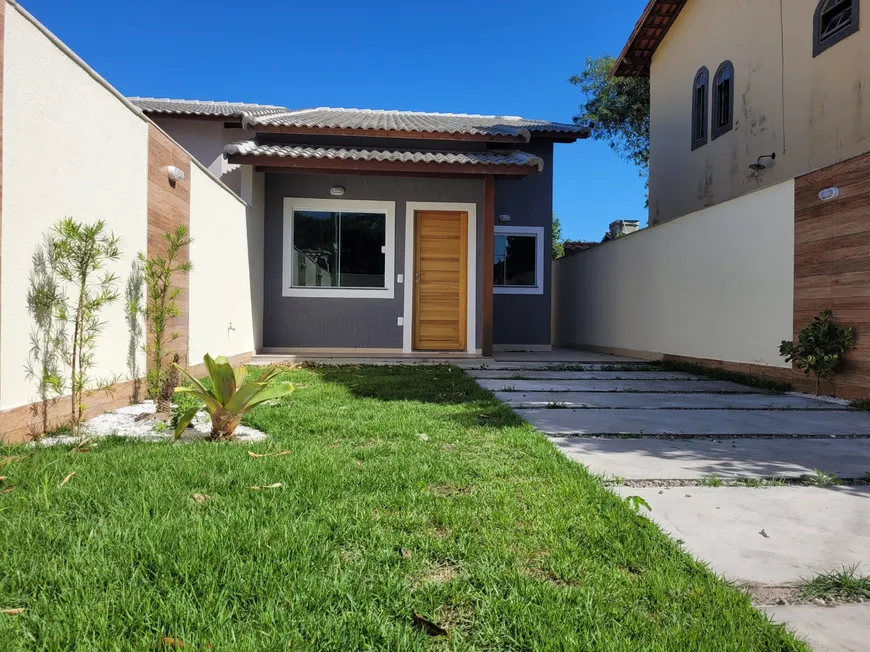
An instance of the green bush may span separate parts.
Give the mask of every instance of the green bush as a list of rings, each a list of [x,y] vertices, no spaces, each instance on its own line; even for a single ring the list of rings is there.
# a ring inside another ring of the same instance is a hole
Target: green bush
[[[825,309],[815,318],[812,323],[801,331],[797,342],[783,341],[780,347],[780,354],[787,362],[791,362],[807,376],[816,375],[816,392],[820,394],[820,385],[821,379],[831,378],[842,365],[845,353],[855,346],[856,334],[854,327],[841,327],[833,321],[833,312]]]

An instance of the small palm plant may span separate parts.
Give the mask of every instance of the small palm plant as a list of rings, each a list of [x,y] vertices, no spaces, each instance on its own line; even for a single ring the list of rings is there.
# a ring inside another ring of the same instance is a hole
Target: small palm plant
[[[175,363],[176,368],[187,377],[191,384],[175,388],[175,393],[187,393],[202,400],[211,418],[212,425],[210,439],[217,441],[232,439],[243,416],[255,407],[267,401],[284,397],[293,392],[295,388],[291,383],[287,382],[271,384],[271,380],[281,372],[277,369],[268,370],[256,380],[247,379],[247,369],[243,365],[234,369],[226,358],[221,356],[213,360],[207,353],[203,359],[214,389],[210,390],[185,370]],[[200,406],[193,406],[180,416],[175,431],[175,438],[179,439],[198,411]]]

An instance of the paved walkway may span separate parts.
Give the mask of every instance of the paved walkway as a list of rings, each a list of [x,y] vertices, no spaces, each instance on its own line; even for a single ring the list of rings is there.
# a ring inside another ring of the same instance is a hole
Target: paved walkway
[[[542,361],[529,356],[487,364],[465,364],[470,375],[542,431],[562,452],[596,472],[624,483],[616,492],[644,497],[652,509],[649,516],[690,551],[728,579],[771,595],[786,595],[765,588],[787,587],[815,574],[857,564],[861,573],[870,575],[870,484],[823,487],[792,485],[755,488],[748,486],[700,486],[711,483],[781,478],[793,482],[819,471],[846,480],[862,480],[870,471],[870,413],[848,410],[839,405],[801,397],[767,394],[744,386],[680,373],[651,371],[643,362],[574,353],[561,363],[556,352]],[[818,650],[865,650],[870,639],[870,603],[827,607],[812,605],[761,605],[774,619],[786,622]]]

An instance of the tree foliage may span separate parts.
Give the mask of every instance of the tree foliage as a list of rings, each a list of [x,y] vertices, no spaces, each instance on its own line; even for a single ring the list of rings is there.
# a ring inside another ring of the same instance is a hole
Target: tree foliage
[[[639,167],[643,176],[648,173],[650,145],[650,86],[648,78],[628,78],[610,77],[610,72],[615,62],[613,57],[606,55],[599,58],[587,57],[584,71],[569,78],[569,82],[579,88],[583,96],[583,101],[579,107],[579,112],[574,118],[575,123],[590,127],[592,138],[607,141],[612,149],[621,157]]]
[[[554,260],[564,256],[564,243],[560,219],[554,214],[552,216],[552,259]]]

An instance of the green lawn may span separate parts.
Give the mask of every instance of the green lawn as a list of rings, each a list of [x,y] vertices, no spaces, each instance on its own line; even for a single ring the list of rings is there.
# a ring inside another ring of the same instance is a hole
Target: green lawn
[[[205,443],[182,445],[103,441],[89,452],[1,448],[0,455],[27,455],[0,468],[12,492],[0,493],[0,609],[23,608],[21,615],[0,614],[1,650],[154,650],[165,636],[184,641],[186,650],[631,650],[807,650],[753,609],[745,596],[720,581],[604,488],[599,480],[562,456],[542,437],[456,368],[444,367],[351,367],[288,371],[280,377],[300,384],[295,394],[278,405],[258,408],[247,421],[273,437],[257,446]],[[415,612],[449,630],[447,637],[434,638],[413,626]],[[291,452],[281,456],[252,458],[247,452]],[[281,488],[249,489],[278,483]]]

